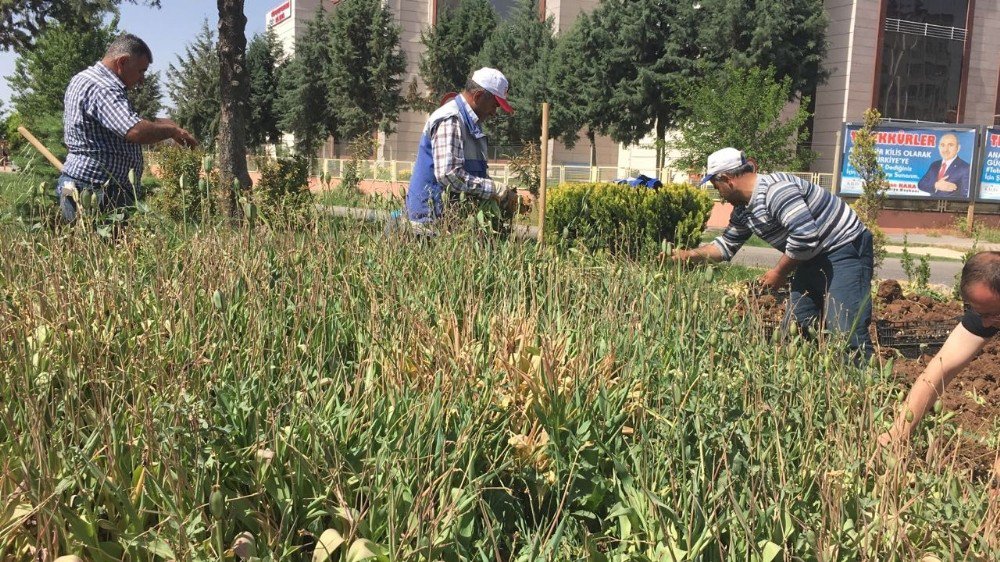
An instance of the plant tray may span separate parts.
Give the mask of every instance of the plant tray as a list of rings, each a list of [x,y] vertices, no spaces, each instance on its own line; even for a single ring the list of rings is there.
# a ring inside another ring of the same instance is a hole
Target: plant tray
[[[951,321],[920,322],[876,320],[876,334],[879,345],[887,347],[901,348],[926,346],[931,347],[941,347],[959,320],[959,317]]]

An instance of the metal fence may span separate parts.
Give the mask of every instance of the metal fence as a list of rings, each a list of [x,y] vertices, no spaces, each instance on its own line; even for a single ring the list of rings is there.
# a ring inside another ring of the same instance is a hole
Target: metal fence
[[[547,171],[546,186],[554,186],[566,183],[605,182],[633,176],[638,171],[624,167],[600,167],[561,165],[551,165]],[[358,172],[362,180],[394,182],[405,182],[409,180],[413,165],[412,161],[383,161],[365,160],[358,162]],[[312,172],[314,176],[341,179],[350,160],[341,159],[314,159],[312,163]],[[672,168],[662,168],[652,175],[666,182],[682,183],[694,180],[686,171]],[[829,191],[833,189],[834,177],[831,173],[792,172],[797,176],[807,180]],[[512,167],[505,162],[491,164],[491,177],[505,183],[513,182],[517,177]],[[249,171],[255,171],[254,164],[251,159]]]

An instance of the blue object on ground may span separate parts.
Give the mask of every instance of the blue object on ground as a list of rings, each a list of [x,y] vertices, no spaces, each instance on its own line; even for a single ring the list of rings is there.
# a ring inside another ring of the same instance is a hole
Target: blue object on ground
[[[663,186],[663,184],[659,179],[640,174],[633,178],[625,178],[613,180],[618,184],[629,185],[635,187],[646,187],[652,189],[657,189]]]

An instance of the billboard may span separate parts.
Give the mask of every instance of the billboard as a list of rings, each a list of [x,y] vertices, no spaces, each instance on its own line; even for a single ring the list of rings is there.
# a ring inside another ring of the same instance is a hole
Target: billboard
[[[1000,128],[988,128],[985,132],[985,137],[983,157],[983,165],[980,177],[980,189],[979,193],[980,199],[990,201],[1000,201]]]
[[[291,0],[288,0],[268,12],[267,18],[266,27],[270,28],[282,22],[291,17]]]
[[[886,178],[889,184],[888,197],[943,200],[968,200],[978,177],[973,173],[977,146],[977,128],[964,126],[933,127],[921,126],[911,126],[901,127],[896,124],[881,126],[876,129],[876,142],[877,158],[886,174]],[[855,136],[862,124],[849,123],[844,125],[842,162],[840,171],[839,193],[843,195],[861,195],[863,182],[849,160]]]

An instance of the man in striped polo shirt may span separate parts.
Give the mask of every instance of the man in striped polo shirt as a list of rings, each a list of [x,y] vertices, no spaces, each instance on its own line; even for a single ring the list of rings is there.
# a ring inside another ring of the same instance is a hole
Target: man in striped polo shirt
[[[851,350],[865,358],[871,356],[871,343],[868,331],[871,318],[870,290],[873,272],[873,253],[872,236],[853,210],[840,199],[811,183],[788,173],[759,174],[754,163],[747,160],[743,152],[734,148],[724,148],[709,156],[706,175],[701,183],[711,182],[725,201],[734,205],[728,226],[714,242],[692,250],[675,252],[673,259],[680,261],[729,261],[748,239],[755,234],[783,253],[778,263],[759,278],[762,286],[775,289],[786,285],[789,275],[793,272],[790,298],[791,312],[800,328],[814,327],[822,318],[826,331],[846,333]]]
[[[70,150],[56,188],[63,216],[68,223],[74,221],[78,213],[76,195],[86,191],[93,192],[101,212],[132,206],[141,192],[141,179],[144,163],[140,145],[172,139],[183,146],[194,146],[198,144],[191,134],[168,119],[147,120],[138,116],[127,97],[127,89],[140,84],[153,58],[146,42],[126,32],[112,42],[101,61],[75,75],[70,81],[64,99],[64,142]]]

